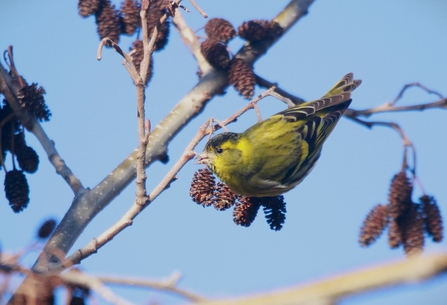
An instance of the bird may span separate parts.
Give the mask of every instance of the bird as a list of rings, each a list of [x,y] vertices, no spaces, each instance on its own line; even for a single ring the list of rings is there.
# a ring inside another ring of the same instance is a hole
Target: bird
[[[311,172],[320,156],[323,144],[330,134],[339,120],[351,103],[351,93],[361,84],[361,80],[354,80],[353,73],[348,73],[339,81],[320,99],[307,102],[289,108],[253,125],[242,133],[224,132],[213,136],[207,143],[202,153],[196,156],[197,163],[206,165],[233,193],[248,197],[270,197],[279,196],[297,186]]]

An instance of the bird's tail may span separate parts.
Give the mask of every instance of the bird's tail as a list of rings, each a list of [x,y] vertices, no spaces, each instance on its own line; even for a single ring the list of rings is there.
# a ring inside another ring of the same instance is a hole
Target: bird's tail
[[[354,80],[353,77],[353,73],[348,73],[327,92],[322,98],[324,98],[345,93],[350,93],[356,89],[362,82],[361,80]]]

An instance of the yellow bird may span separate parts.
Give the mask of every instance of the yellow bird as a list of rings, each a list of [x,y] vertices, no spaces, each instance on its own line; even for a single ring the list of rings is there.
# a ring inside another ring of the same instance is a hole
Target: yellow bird
[[[331,89],[321,99],[315,100],[298,105],[278,113],[252,126],[241,133],[226,132],[218,134],[209,140],[203,152],[197,156],[198,163],[207,165],[234,193],[250,197],[263,197],[278,196],[290,190],[300,183],[312,170],[320,156],[323,144],[351,102],[351,92],[361,84],[361,80],[353,80],[353,73],[348,73]]]

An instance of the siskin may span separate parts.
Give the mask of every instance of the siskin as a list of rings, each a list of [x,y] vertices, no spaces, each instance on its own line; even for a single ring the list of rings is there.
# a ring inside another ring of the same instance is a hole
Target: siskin
[[[320,156],[323,144],[351,102],[351,92],[361,84],[361,80],[353,80],[353,73],[348,73],[325,95],[320,99],[301,104],[278,113],[252,126],[242,133],[225,132],[217,135],[209,140],[203,152],[197,156],[198,163],[207,165],[234,193],[249,197],[263,197],[278,196],[290,190],[300,183],[312,170]]]

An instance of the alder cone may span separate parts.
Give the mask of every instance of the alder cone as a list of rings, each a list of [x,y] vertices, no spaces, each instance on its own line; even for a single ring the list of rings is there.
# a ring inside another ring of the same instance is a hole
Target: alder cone
[[[251,99],[254,94],[254,87],[256,82],[255,80],[255,76],[251,67],[243,60],[239,58],[233,58],[230,63],[230,66],[228,74],[229,81],[239,93],[242,96],[247,99]]]
[[[212,39],[221,41],[225,43],[226,43],[230,40],[236,36],[236,32],[232,24],[228,21],[222,18],[213,18],[209,20],[205,26],[205,31],[209,39]]]

